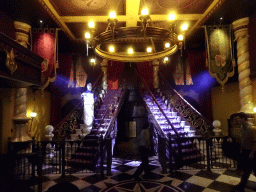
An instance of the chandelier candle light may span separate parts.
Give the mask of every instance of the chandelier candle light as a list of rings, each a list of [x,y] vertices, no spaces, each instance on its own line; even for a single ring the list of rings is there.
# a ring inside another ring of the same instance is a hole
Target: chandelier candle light
[[[105,31],[99,34],[94,35],[95,31],[95,25],[93,22],[89,22],[88,25],[89,26],[88,31],[85,35],[86,43],[91,45],[95,49],[95,53],[99,56],[105,59],[110,60],[125,62],[141,62],[157,60],[162,60],[164,63],[164,58],[176,53],[178,49],[182,49],[184,45],[184,33],[187,29],[188,25],[182,26],[183,36],[178,39],[178,37],[176,33],[175,14],[173,13],[169,15],[168,19],[170,23],[170,27],[168,29],[150,26],[151,22],[152,24],[148,9],[142,9],[140,19],[141,26],[127,27],[122,27],[118,28],[116,27],[118,20],[116,19],[116,15],[115,11],[110,13],[108,21],[108,25]]]

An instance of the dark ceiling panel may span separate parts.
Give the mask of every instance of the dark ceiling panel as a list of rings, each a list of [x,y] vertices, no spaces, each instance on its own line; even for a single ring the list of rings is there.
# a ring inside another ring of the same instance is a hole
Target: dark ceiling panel
[[[167,14],[171,11],[174,11],[179,14],[200,14],[204,13],[204,12],[213,1],[214,0],[156,0],[158,1],[152,0],[150,0],[145,3],[145,6],[149,8],[150,12],[150,14]],[[143,3],[142,5],[141,3],[141,8],[144,7]]]
[[[125,7],[124,0],[117,1],[115,0],[60,0],[50,0],[51,3],[60,16],[93,16],[97,15],[101,16],[104,15],[108,15],[111,10],[116,10],[117,14],[120,15],[124,15],[125,13]]]

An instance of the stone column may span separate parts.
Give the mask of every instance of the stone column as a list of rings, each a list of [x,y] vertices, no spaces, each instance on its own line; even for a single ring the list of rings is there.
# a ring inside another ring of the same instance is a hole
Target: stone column
[[[27,127],[27,123],[31,119],[26,116],[27,110],[27,88],[19,88],[16,90],[15,101],[15,107],[14,118],[13,118],[15,130],[15,135],[13,139],[11,140],[14,142],[27,141],[32,139],[27,135],[26,131]],[[28,43],[29,39],[29,33],[31,26],[25,23],[17,21],[14,21],[14,26],[16,30],[16,41],[22,45],[23,46],[27,48]]]
[[[249,39],[248,30],[249,18],[247,17],[234,21],[232,24],[235,36],[235,40],[237,41],[237,53],[238,61],[237,59],[239,78],[240,99],[241,108],[240,111],[247,113],[253,113],[253,103],[252,86],[250,78],[250,71],[249,50]]]
[[[103,60],[101,63],[101,68],[103,72],[102,85],[103,89],[106,90],[107,90],[107,74],[108,60],[104,59]]]
[[[26,114],[27,108],[26,103],[27,105],[27,88],[19,88],[16,90],[15,99],[15,108],[13,122],[14,120],[15,131],[15,135],[12,141],[14,142],[27,141],[32,139],[27,135],[26,131],[27,127],[27,124],[30,119],[31,118],[28,118]]]
[[[158,74],[159,68],[159,61],[158,60],[154,60],[152,63],[153,67],[153,87],[156,89],[160,88],[159,87],[159,78]]]

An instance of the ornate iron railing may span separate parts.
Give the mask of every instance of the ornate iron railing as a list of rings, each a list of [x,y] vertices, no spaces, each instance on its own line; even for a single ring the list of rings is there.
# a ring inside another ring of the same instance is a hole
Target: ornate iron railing
[[[166,98],[167,98],[169,103],[189,122],[192,127],[196,129],[196,134],[199,135],[208,136],[213,135],[213,127],[211,123],[206,119],[193,107],[174,89],[171,86],[168,81],[165,80],[161,74],[160,72],[159,74],[161,78],[161,90]]]
[[[75,129],[75,126],[79,124],[79,120],[81,120],[83,115],[83,102],[82,100],[77,103],[77,105],[71,111],[68,115],[65,116],[61,122],[56,125],[53,132],[54,134],[54,139],[59,140],[63,139]],[[99,91],[97,89],[103,74],[101,74],[95,82],[92,87],[92,92],[96,95],[97,99],[99,95]],[[97,110],[96,108],[95,110]]]

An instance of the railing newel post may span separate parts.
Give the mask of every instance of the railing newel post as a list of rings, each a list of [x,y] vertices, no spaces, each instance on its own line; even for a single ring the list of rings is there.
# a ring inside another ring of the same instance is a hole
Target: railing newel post
[[[61,171],[62,177],[65,177],[66,176],[65,171],[66,162],[65,155],[65,139],[66,138],[62,139],[61,144],[62,158],[61,165],[62,163],[62,169],[61,167],[62,173]]]
[[[206,140],[206,145],[207,159],[207,171],[211,171],[210,155],[210,150],[212,137],[211,139],[211,137],[207,137]]]
[[[107,139],[107,146],[106,144],[107,150],[107,176],[111,176],[111,172],[112,158],[112,139],[111,137]]]
[[[100,159],[101,157],[100,162],[100,167],[101,177],[104,177],[104,166],[103,165],[104,161],[104,157],[103,144],[103,136],[101,135],[99,140],[100,148]]]

